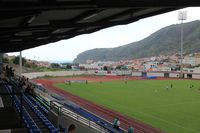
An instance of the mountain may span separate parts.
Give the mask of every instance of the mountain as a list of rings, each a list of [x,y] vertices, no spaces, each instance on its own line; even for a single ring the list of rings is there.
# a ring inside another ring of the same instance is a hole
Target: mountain
[[[116,61],[128,59],[140,58],[153,56],[164,55],[168,55],[176,53],[180,51],[180,47],[181,25],[179,24],[175,24],[163,28],[152,34],[146,38],[140,41],[131,43],[126,45],[114,48],[98,48],[90,50],[80,53],[74,61],[80,63],[85,63],[87,59],[88,60],[101,61]],[[183,31],[184,39],[183,50],[184,48],[184,53],[188,53],[199,52],[200,50],[200,20],[190,22],[186,23],[183,24],[184,29]]]

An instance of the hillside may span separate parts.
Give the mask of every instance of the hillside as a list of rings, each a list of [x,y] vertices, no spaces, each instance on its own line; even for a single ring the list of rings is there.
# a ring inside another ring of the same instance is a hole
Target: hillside
[[[85,63],[87,59],[88,60],[101,61],[115,61],[127,59],[141,58],[146,57],[161,55],[168,55],[179,52],[180,50],[180,33],[181,27],[180,23],[175,25],[171,25],[161,29],[156,32],[152,34],[148,37],[140,41],[131,43],[126,45],[114,48],[98,48],[90,50],[80,53],[74,61],[80,63]],[[200,52],[200,21],[196,20],[188,23],[184,23],[184,46],[183,48],[185,53],[187,53]]]

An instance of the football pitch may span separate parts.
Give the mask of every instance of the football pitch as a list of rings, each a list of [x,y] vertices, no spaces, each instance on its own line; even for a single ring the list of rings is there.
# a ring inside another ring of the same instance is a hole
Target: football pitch
[[[56,84],[57,87],[91,101],[97,104],[102,105],[115,111],[121,112],[123,114],[131,117],[153,126],[162,130],[169,133],[200,133],[200,81],[196,80],[135,80],[133,81],[127,81],[127,84],[123,81],[102,82],[89,82],[88,84],[78,83],[72,83],[71,85],[67,85],[63,83]],[[170,87],[172,83],[172,88]]]

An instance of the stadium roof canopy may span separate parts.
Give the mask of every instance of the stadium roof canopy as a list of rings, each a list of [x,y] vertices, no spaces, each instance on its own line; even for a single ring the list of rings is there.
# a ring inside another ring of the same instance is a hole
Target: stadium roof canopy
[[[109,27],[117,25],[127,24],[138,20],[144,18],[151,16],[190,6],[200,6],[200,0],[0,0],[0,52],[8,52],[19,51],[30,48],[54,42],[65,39],[68,39],[78,35],[90,33]]]

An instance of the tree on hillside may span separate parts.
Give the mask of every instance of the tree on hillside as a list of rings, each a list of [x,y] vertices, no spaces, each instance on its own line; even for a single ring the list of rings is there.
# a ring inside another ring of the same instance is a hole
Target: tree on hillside
[[[57,63],[51,63],[51,67],[54,68],[60,68],[60,65]]]
[[[103,68],[104,71],[107,71],[108,69],[107,65],[106,67],[105,65]]]
[[[9,59],[7,57],[3,57],[3,63],[9,63]]]
[[[72,69],[72,64],[71,63],[67,63],[66,65],[66,69]]]
[[[33,67],[37,67],[37,65],[33,62],[26,62],[24,65],[24,66],[29,68]]]
[[[118,70],[127,70],[128,69],[127,66],[123,65],[119,65],[115,68]]]
[[[19,65],[19,56],[18,56],[14,58],[13,58],[12,62],[17,65]],[[26,62],[26,59],[22,57],[22,65],[23,67]]]
[[[122,66],[123,65],[118,65],[117,67],[116,65],[116,70],[121,70]]]

